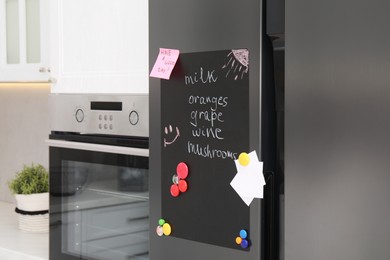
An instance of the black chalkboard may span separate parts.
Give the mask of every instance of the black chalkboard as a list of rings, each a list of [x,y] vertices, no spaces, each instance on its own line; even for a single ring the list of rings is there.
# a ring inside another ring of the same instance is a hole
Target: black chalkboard
[[[237,172],[234,162],[241,152],[249,152],[249,80],[248,51],[244,49],[181,54],[169,80],[161,80],[161,124],[162,138],[161,142],[162,166],[161,176],[162,194],[162,217],[172,226],[171,236],[246,251],[234,242],[241,229],[248,230],[250,240],[249,219],[249,208],[229,184]],[[190,173],[185,180],[188,184],[188,190],[175,197],[171,195],[170,188],[173,183],[172,179],[180,162],[186,163]]]

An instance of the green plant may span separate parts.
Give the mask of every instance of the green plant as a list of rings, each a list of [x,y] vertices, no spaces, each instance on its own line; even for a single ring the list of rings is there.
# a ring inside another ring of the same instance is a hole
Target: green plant
[[[49,184],[49,180],[48,173],[44,167],[40,164],[36,165],[32,164],[30,167],[25,165],[21,171],[16,173],[16,177],[8,183],[10,189],[13,194],[26,194],[41,193],[48,192]]]

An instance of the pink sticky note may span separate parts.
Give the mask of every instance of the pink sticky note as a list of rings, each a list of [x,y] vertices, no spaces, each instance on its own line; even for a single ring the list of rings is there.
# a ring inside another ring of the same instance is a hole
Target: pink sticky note
[[[169,79],[173,69],[176,63],[179,56],[180,51],[179,50],[171,49],[160,48],[159,50],[159,54],[156,61],[150,74],[151,77],[166,79]]]

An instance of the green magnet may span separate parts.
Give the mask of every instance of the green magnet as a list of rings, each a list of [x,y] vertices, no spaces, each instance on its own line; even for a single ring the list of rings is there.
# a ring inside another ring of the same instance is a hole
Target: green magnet
[[[163,219],[159,219],[158,223],[159,223],[160,226],[163,226],[165,224],[165,220]]]

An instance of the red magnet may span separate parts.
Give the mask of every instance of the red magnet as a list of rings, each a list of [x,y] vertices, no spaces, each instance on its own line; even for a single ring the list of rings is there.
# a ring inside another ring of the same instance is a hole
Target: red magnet
[[[174,197],[175,197],[179,196],[180,192],[178,185],[174,184],[172,184],[170,190],[171,195]]]
[[[180,179],[185,179],[188,175],[188,167],[186,163],[182,162],[180,162],[177,166],[176,172]]]
[[[178,184],[179,190],[182,192],[186,192],[188,188],[188,185],[186,181],[184,180],[180,180]]]

